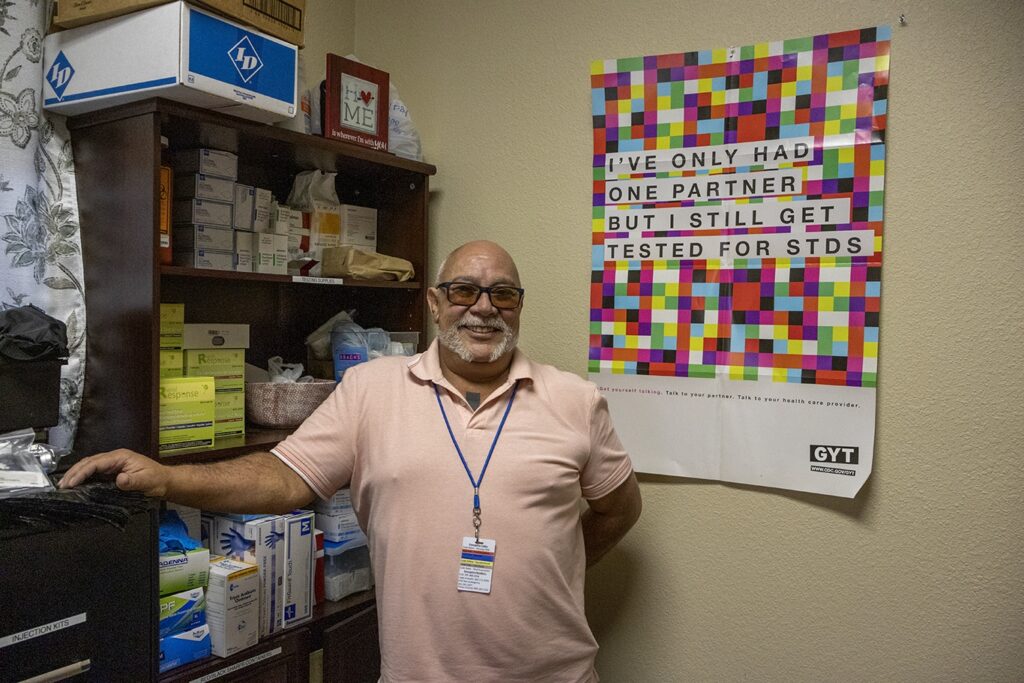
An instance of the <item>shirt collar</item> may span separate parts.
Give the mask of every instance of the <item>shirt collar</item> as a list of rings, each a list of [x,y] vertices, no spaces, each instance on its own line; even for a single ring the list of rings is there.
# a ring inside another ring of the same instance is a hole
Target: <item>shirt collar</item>
[[[412,375],[421,380],[444,385],[448,384],[442,373],[439,354],[439,343],[436,338],[425,352],[411,358],[407,365]],[[520,349],[516,348],[514,351],[507,382],[512,383],[521,379],[533,379],[533,370],[532,363]]]

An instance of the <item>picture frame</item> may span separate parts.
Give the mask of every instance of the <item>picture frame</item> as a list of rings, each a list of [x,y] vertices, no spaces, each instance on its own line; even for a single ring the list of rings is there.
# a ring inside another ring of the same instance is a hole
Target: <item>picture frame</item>
[[[350,142],[382,151],[388,151],[389,87],[389,73],[328,52],[327,58],[325,88],[323,104],[324,118],[323,133],[324,137]]]

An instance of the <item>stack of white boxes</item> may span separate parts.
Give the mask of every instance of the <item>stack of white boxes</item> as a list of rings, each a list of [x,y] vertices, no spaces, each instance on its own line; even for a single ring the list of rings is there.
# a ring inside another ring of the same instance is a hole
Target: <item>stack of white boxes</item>
[[[316,513],[316,528],[324,533],[325,571],[324,569],[325,597],[329,600],[339,600],[350,594],[370,588],[373,584],[367,539],[360,527],[352,506],[350,490],[342,488],[328,501],[318,500],[314,506]]]
[[[236,182],[238,175],[238,157],[231,152],[209,149],[192,149],[177,151],[174,156],[175,179],[174,226],[174,264],[198,268],[287,275],[287,236],[279,237],[272,233],[273,196],[270,190]]]
[[[234,245],[234,187],[237,176],[237,156],[230,152],[208,149],[191,149],[177,151],[174,156],[175,181],[174,188],[175,200],[173,206],[173,261],[177,265],[208,269],[235,270]]]
[[[253,240],[253,263],[255,272],[275,274],[287,274],[288,248],[288,242],[287,233],[279,234],[274,231],[274,221],[275,205],[272,193],[268,190],[255,187],[253,222],[254,235]]]

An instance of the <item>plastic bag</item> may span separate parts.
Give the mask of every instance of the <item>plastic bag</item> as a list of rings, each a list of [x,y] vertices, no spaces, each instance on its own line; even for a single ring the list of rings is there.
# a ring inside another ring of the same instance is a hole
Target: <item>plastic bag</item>
[[[412,121],[408,109],[400,97],[398,91],[393,82],[389,82],[390,109],[389,114],[389,136],[388,151],[400,156],[418,161],[422,161],[422,153],[419,133]]]
[[[341,205],[337,194],[335,184],[336,173],[317,170],[301,172],[295,176],[291,190],[287,200],[287,206],[304,211],[313,211],[317,202],[324,202],[335,205]]]
[[[331,317],[331,318],[307,336],[305,343],[312,358],[320,360],[331,360],[331,331],[338,323],[346,321],[352,322],[351,311],[343,311]]]
[[[34,431],[29,428],[0,435],[0,498],[55,490],[46,474],[40,461],[33,453]]]
[[[63,359],[68,358],[66,327],[64,323],[48,315],[32,304],[0,311],[0,360],[24,362]]]
[[[269,381],[272,383],[286,383],[309,382],[313,381],[312,377],[308,375],[303,375],[304,366],[300,363],[289,364],[283,362],[282,356],[275,356],[268,359],[268,365]]]

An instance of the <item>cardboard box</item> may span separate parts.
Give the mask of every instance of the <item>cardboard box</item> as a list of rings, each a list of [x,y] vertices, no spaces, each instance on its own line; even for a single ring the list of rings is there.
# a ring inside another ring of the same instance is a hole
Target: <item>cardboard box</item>
[[[315,202],[313,211],[308,213],[309,218],[310,240],[310,250],[315,254],[320,254],[324,249],[339,246],[341,229],[341,205],[332,204],[325,202]]]
[[[160,379],[175,378],[179,378],[184,376],[183,354],[181,350],[160,350],[159,355],[160,364],[159,375]]]
[[[235,265],[234,251],[221,251],[209,249],[202,247],[197,247],[191,250],[175,251],[173,261],[174,265],[203,269],[218,270],[235,270]]]
[[[265,233],[271,231],[271,222],[273,203],[273,195],[270,190],[262,188],[255,188],[253,223],[253,231]]]
[[[160,303],[160,350],[178,350],[182,349],[184,321],[184,304],[168,303]]]
[[[201,538],[200,521],[202,512],[197,508],[192,507],[170,502],[163,502],[163,508],[168,511],[172,511],[176,513],[185,525],[188,531],[189,537],[198,540]]]
[[[249,324],[202,323],[184,324],[183,331],[183,348],[188,349],[215,349],[219,348],[232,349],[242,349],[249,348]]]
[[[193,4],[201,5],[242,23],[252,26],[265,33],[301,47],[304,43],[305,0],[203,0],[199,0]],[[96,22],[166,3],[169,0],[63,0],[56,5],[52,23],[58,27],[66,29]]]
[[[243,389],[238,391],[217,391],[215,398],[215,435],[217,439],[244,435],[245,431],[245,394]]]
[[[159,589],[160,595],[168,595],[206,586],[208,582],[208,577],[210,550],[201,547],[191,550],[180,552],[160,553],[158,561],[159,577]]]
[[[254,239],[254,272],[280,274],[287,274],[288,250],[288,236],[274,233],[256,233]]]
[[[351,548],[367,545],[367,538],[359,526],[354,511],[349,510],[340,514],[325,515],[320,513],[316,513],[316,527],[324,532],[325,541],[336,544],[342,544],[338,547]]]
[[[201,173],[190,173],[175,176],[174,191],[174,196],[176,200],[191,198],[197,198],[223,202],[234,202],[235,192],[235,183],[228,178],[218,177]]]
[[[234,230],[235,271],[244,272],[252,272],[253,267],[254,241],[254,233],[249,231],[239,230]]]
[[[183,377],[162,379],[159,386],[159,425],[158,448],[161,453],[175,449],[213,446],[215,435],[214,428],[215,406],[215,380],[211,377]],[[183,586],[180,590],[190,586]]]
[[[315,565],[314,574],[314,588],[315,604],[321,604],[325,601],[324,586],[325,555],[324,552],[324,539],[323,532],[314,528],[314,535],[316,552],[314,561]]]
[[[279,204],[274,204],[272,209],[271,224],[272,231],[279,234],[291,234],[295,230],[303,230],[303,217],[301,211]]]
[[[189,348],[184,350],[184,360],[185,376],[206,376],[215,378],[215,391],[219,393],[230,391],[242,392],[244,388],[244,375],[245,353],[243,348],[193,349]]]
[[[346,204],[341,206],[341,219],[339,239],[340,245],[350,245],[375,251],[377,244],[377,209]]]
[[[351,498],[351,490],[348,488],[338,489],[330,499],[324,500],[318,498],[314,501],[313,508],[316,513],[325,515],[349,514],[353,509]]]
[[[211,640],[208,626],[204,624],[192,630],[159,639],[159,672],[163,673],[171,669],[208,657],[211,653]]]
[[[259,624],[261,637],[279,631],[282,627],[283,612],[285,561],[285,519],[275,515],[246,522],[236,521],[220,515],[211,517],[210,535],[210,545],[213,552],[238,560],[254,564],[258,567],[260,586],[260,607]]]
[[[257,565],[223,557],[215,557],[210,563],[209,588],[207,594],[206,618],[210,629],[212,652],[215,656],[226,657],[257,644],[259,636],[259,578]]]
[[[206,623],[206,600],[203,587],[199,587],[159,598],[159,637],[161,638],[193,629]]]
[[[255,187],[236,183],[233,189],[233,202],[234,206],[233,217],[233,227],[237,229],[249,231],[253,231],[253,219],[255,203]]]
[[[222,202],[205,199],[187,199],[174,202],[172,213],[175,224],[200,224],[210,226],[218,226],[230,230],[233,225],[233,202]]]
[[[198,224],[186,224],[174,226],[174,242],[176,251],[185,252],[194,251],[198,248],[211,251],[234,251],[234,236],[232,230],[223,226]]]
[[[173,156],[174,167],[177,173],[191,172],[233,181],[237,179],[237,155],[231,152],[206,148],[197,148],[176,151]],[[225,201],[233,201],[231,198]]]
[[[74,115],[153,97],[162,97],[267,123],[294,117],[296,110],[297,46],[245,28],[241,25],[178,1],[116,18],[51,34],[44,39],[43,108],[65,115]],[[110,48],[119,45],[120,51],[115,57]]]
[[[314,533],[314,513],[307,511],[296,511],[281,517],[285,520],[285,577],[282,624],[286,628],[311,618],[314,601],[315,542]]]

